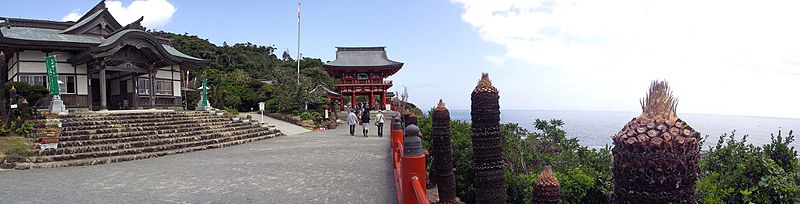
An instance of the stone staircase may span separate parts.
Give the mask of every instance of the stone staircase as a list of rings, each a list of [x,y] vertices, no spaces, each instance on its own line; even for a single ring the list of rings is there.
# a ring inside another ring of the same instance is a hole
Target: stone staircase
[[[263,127],[256,122],[245,121],[223,116],[221,112],[207,111],[169,111],[167,112],[148,112],[74,115],[61,117],[62,131],[57,149],[41,150],[37,140],[44,135],[44,120],[34,121],[36,131],[28,137],[34,144],[34,156],[15,163],[14,169],[47,168],[101,164],[157,157],[166,155],[211,149],[234,145],[270,138],[283,135],[278,129]]]

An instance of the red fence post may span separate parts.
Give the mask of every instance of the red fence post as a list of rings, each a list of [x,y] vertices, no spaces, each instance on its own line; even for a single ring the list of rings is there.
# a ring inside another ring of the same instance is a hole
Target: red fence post
[[[423,154],[422,140],[419,136],[419,128],[415,125],[412,124],[405,128],[405,135],[403,141],[403,154],[401,160],[401,189],[403,196],[403,204],[414,204],[418,203],[419,196],[428,196],[425,194],[421,195],[417,195],[413,186],[413,177],[417,177],[419,179],[422,190],[424,193],[426,189],[425,183],[426,179],[425,157]]]
[[[396,114],[392,119],[392,123],[391,128],[392,126],[391,133],[391,147],[393,151],[398,149],[401,143],[402,145],[403,137],[403,129],[402,124],[399,117]]]

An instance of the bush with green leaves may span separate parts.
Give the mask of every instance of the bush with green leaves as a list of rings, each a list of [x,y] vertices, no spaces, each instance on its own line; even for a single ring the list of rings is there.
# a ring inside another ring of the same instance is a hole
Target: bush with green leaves
[[[796,203],[800,202],[800,165],[798,165],[797,152],[789,144],[795,140],[791,131],[785,139],[779,130],[778,135],[772,135],[772,142],[761,147],[747,143],[747,135],[743,136],[741,140],[737,140],[734,132],[729,135],[723,134],[715,146],[711,146],[709,150],[700,162],[701,178],[696,185],[700,202],[705,203]]]
[[[530,203],[533,184],[538,177],[538,173],[547,165],[552,165],[554,173],[561,183],[563,201],[570,203],[608,203],[612,190],[611,155],[609,147],[598,149],[592,149],[580,145],[576,138],[567,138],[566,133],[563,129],[563,122],[559,120],[535,120],[535,127],[538,132],[531,132],[513,123],[501,125],[501,133],[505,139],[503,150],[508,200],[509,203]],[[470,136],[470,124],[464,121],[452,120],[451,128],[457,196],[466,203],[473,203],[475,195],[473,181],[474,172],[471,159],[472,147]],[[424,135],[430,135],[430,114],[418,118],[419,125]],[[429,147],[430,137],[423,137],[426,148]]]
[[[4,123],[0,123],[0,137],[5,136],[9,136],[12,130],[12,127],[9,126]]]
[[[26,136],[32,132],[33,130],[33,123],[29,122],[25,122],[21,124],[15,129],[15,133],[21,136]]]
[[[46,88],[41,85],[37,84],[29,84],[25,82],[6,82],[5,87],[7,91],[14,87],[17,91],[17,96],[18,100],[26,99],[28,103],[28,107],[22,107],[21,104],[17,108],[10,110],[8,118],[12,119],[21,118],[22,120],[26,120],[39,115],[39,113],[36,108],[41,105],[45,105],[43,100],[48,96],[49,92]]]
[[[240,114],[238,110],[235,108],[230,108],[226,107],[225,110],[227,112],[234,116],[238,116]]]
[[[566,133],[563,129],[564,123],[560,120],[552,120],[548,121],[536,119],[534,125],[538,132],[530,132],[513,123],[503,125],[502,130],[507,142],[504,148],[504,155],[507,168],[512,174],[510,179],[528,181],[517,187],[525,189],[514,189],[510,185],[508,191],[510,201],[529,203],[534,181],[545,165],[551,165],[556,176],[561,183],[562,195],[562,201],[570,203],[608,203],[612,190],[611,156],[609,147],[598,149],[591,149],[585,146],[581,146],[577,138],[567,138]]]
[[[315,119],[315,117],[319,116],[319,113],[311,111],[304,111],[306,112],[302,112],[299,116],[302,120],[311,120]]]
[[[24,82],[6,82],[5,87],[7,91],[14,87],[17,92],[17,96],[20,100],[24,97],[27,100],[31,107],[37,106],[44,98],[48,96],[49,92],[48,89],[41,85],[37,84],[31,84]]]

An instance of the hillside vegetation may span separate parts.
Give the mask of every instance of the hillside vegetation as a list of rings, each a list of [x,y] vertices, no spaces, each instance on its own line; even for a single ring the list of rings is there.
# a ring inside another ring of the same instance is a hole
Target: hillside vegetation
[[[224,42],[221,47],[195,35],[170,33],[161,31],[152,31],[154,35],[172,40],[172,45],[180,51],[189,55],[210,60],[210,63],[194,68],[189,68],[189,87],[195,89],[201,87],[201,79],[207,79],[210,88],[209,99],[212,106],[218,108],[236,109],[240,111],[258,110],[258,102],[266,102],[268,111],[274,112],[299,113],[308,102],[309,109],[320,109],[327,101],[318,95],[311,95],[306,92],[321,83],[331,87],[334,81],[322,68],[322,61],[317,58],[304,58],[300,61],[301,83],[297,85],[296,60],[282,54],[280,58],[275,53],[277,49],[274,45],[270,46],[258,45],[250,43],[236,43],[231,46]],[[190,108],[194,108],[200,97],[200,91],[188,93],[187,100]],[[261,82],[270,80],[272,84]]]

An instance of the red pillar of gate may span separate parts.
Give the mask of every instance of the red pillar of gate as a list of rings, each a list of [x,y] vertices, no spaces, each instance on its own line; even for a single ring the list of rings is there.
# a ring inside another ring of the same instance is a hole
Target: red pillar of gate
[[[355,109],[356,107],[356,95],[355,91],[353,92],[352,93],[351,104],[351,108]]]
[[[370,110],[374,110],[375,109],[374,102],[374,94],[371,90],[370,92],[369,99],[370,103],[369,104]]]
[[[345,110],[344,106],[344,102],[343,95],[340,99],[340,105],[339,103],[340,107],[340,111],[344,111]]]
[[[379,95],[381,95],[381,105],[380,109],[383,110],[385,109],[386,105],[386,92],[383,92]]]

